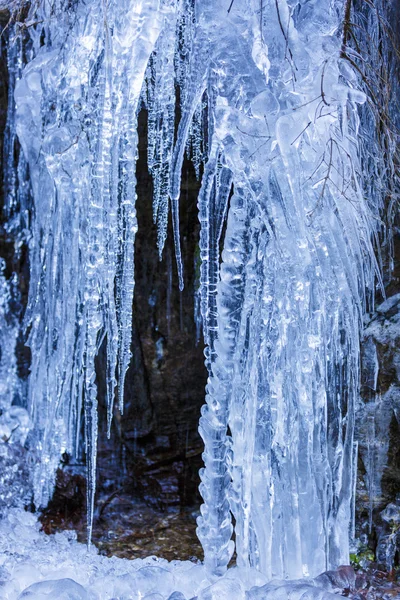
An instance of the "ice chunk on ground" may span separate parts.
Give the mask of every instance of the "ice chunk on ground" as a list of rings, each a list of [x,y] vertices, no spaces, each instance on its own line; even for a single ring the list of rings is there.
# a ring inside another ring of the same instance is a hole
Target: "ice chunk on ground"
[[[57,597],[57,600],[89,600],[89,596],[84,588],[73,580],[68,578],[63,579],[45,581],[33,584],[23,591],[18,598],[18,600],[55,600]]]
[[[389,523],[391,522],[396,523],[396,524],[400,522],[400,507],[392,503],[389,503],[386,507],[381,513],[381,515],[382,519]]]
[[[245,591],[243,583],[238,579],[234,580],[229,578],[224,578],[217,581],[213,584],[200,592],[197,600],[231,600],[233,597],[236,600],[245,600]]]

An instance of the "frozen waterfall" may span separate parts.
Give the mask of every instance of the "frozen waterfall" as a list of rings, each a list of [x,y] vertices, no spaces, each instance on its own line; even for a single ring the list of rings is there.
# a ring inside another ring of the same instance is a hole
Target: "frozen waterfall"
[[[76,453],[84,414],[88,483],[88,537],[92,526],[96,469],[97,421],[96,356],[104,340],[107,348],[107,400],[109,425],[113,417],[115,396],[123,413],[124,378],[130,360],[136,220],[137,117],[142,106],[148,111],[148,167],[154,182],[153,216],[158,228],[158,249],[161,258],[171,210],[179,285],[186,285],[181,252],[179,211],[182,164],[186,153],[191,158],[201,182],[198,204],[201,267],[199,296],[208,380],[199,429],[205,445],[200,491],[204,501],[196,530],[204,548],[206,568],[215,575],[223,575],[236,547],[238,567],[254,567],[270,578],[314,576],[328,568],[348,563],[356,462],[354,419],[359,390],[359,346],[363,315],[373,304],[375,287],[380,285],[380,268],[375,253],[383,201],[384,175],[371,156],[371,144],[377,144],[366,84],[348,38],[350,2],[340,0],[75,0],[33,1],[23,33],[16,23],[8,28],[8,53],[11,87],[7,129],[6,208],[13,225],[28,242],[30,259],[30,290],[24,325],[32,355],[28,402],[39,457],[34,474],[35,506],[45,505],[51,496],[60,457],[63,452]],[[365,6],[354,18],[366,23],[372,37],[377,26],[374,10]],[[11,333],[4,331],[10,349],[8,383],[15,375],[11,356],[17,328],[10,322]],[[32,198],[32,223],[25,223],[27,196]],[[17,161],[13,155],[16,138],[23,149]]]

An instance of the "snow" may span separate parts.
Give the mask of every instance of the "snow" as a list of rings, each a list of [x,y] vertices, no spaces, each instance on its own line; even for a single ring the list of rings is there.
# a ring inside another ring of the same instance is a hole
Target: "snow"
[[[85,598],[92,600],[109,600],[115,597],[138,600],[156,592],[161,593],[161,598],[168,598],[173,591],[180,591],[187,598],[191,598],[199,588],[209,585],[202,566],[188,561],[169,563],[165,560],[152,557],[130,561],[125,559],[109,558],[97,554],[97,550],[93,547],[88,551],[86,545],[77,542],[75,532],[68,531],[48,536],[40,531],[40,524],[33,514],[17,509],[12,509],[0,523],[1,600],[15,600],[20,597],[38,600],[48,594],[51,599],[64,597],[56,595],[63,590],[66,599]]]

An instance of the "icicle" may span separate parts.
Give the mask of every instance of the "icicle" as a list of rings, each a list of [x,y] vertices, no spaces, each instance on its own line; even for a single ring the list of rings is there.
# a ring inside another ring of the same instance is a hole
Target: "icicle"
[[[167,270],[167,285],[166,308],[167,333],[168,340],[170,340],[171,330],[170,331],[171,325],[171,318],[172,314],[171,310],[172,294],[172,280],[173,276],[172,271],[172,266],[171,253],[169,247],[167,249],[167,262],[166,266]]]
[[[367,468],[368,476],[368,487],[369,509],[368,513],[369,517],[368,522],[369,532],[371,535],[373,520],[373,513],[375,493],[375,487],[374,485],[375,479],[375,417],[374,413],[375,407],[375,403],[372,407],[372,414],[368,415],[367,444],[367,456],[368,464]]]
[[[205,156],[203,145],[204,147],[203,132],[203,118],[205,110],[205,105],[201,102],[197,107],[194,113],[189,133],[186,152],[193,165],[197,179],[200,179],[201,166],[203,165]]]
[[[358,463],[358,441],[356,441],[353,446],[353,450],[354,454],[352,464],[352,470],[353,468],[352,477],[352,507],[351,512],[350,535],[350,541],[354,542],[356,538],[356,501],[357,479],[358,471],[357,467]]]
[[[175,83],[174,60],[175,45],[176,13],[171,13],[167,24],[164,28],[163,32],[159,39],[152,58],[150,71],[152,79],[149,83],[151,90],[149,95],[148,114],[148,160],[149,170],[153,177],[154,184],[153,201],[153,210],[154,220],[158,225],[158,233],[157,244],[161,260],[167,234],[170,175],[170,169],[174,136],[175,114]]]
[[[1,413],[5,412],[12,404],[15,397],[18,397],[20,390],[20,385],[17,372],[16,345],[19,332],[19,325],[17,316],[12,314],[11,306],[12,302],[16,300],[15,281],[15,275],[8,281],[4,273],[6,265],[4,259],[0,258],[0,320],[1,324],[0,333],[0,409]]]
[[[216,321],[217,317],[216,298],[219,275],[219,247],[223,225],[228,203],[228,197],[231,190],[232,176],[230,170],[218,164],[220,157],[220,150],[217,145],[211,152],[209,159],[206,165],[198,200],[200,227],[200,257],[202,261],[200,269],[201,276],[200,281],[201,309],[203,320],[204,341],[211,349],[207,360],[212,360],[212,356],[217,326]]]
[[[179,221],[179,201],[180,193],[182,168],[186,144],[188,137],[193,116],[206,88],[206,80],[205,82],[207,68],[208,40],[204,35],[202,29],[198,29],[193,44],[191,56],[190,65],[187,76],[188,80],[186,86],[187,91],[182,108],[182,114],[178,129],[176,141],[172,157],[171,168],[170,196],[176,260],[177,264],[179,284],[179,288],[181,292],[184,286],[183,277],[183,268],[180,244]]]
[[[121,195],[119,212],[119,238],[120,242],[119,255],[120,270],[117,274],[117,293],[119,328],[119,346],[118,350],[119,372],[119,390],[119,407],[122,414],[123,409],[124,389],[124,381],[131,357],[131,350],[132,311],[134,288],[134,244],[137,227],[137,222],[135,205],[136,195],[136,183],[135,172],[132,167],[136,159],[137,134],[136,129],[137,124],[136,119],[135,108],[131,106],[127,113],[127,126],[121,138],[120,171],[120,177]]]
[[[234,360],[238,331],[237,314],[241,307],[244,299],[244,265],[247,255],[248,233],[246,207],[246,199],[239,194],[232,197],[228,219],[217,299],[219,320],[219,336],[215,344],[217,352],[212,354],[210,348],[206,348],[206,358],[211,374],[208,380],[206,390],[206,404],[203,408],[200,420],[199,430],[205,444],[204,460],[205,468],[200,471],[201,483],[200,488],[204,501],[198,521],[197,533],[204,549],[206,566],[212,573],[222,575],[233,553],[233,543],[230,539],[232,532],[232,528],[228,496],[230,475],[228,467],[231,450],[227,433],[230,399],[233,384]]]
[[[17,34],[15,25],[11,25],[7,30],[7,48],[8,88],[7,121],[4,136],[4,195],[5,199],[4,212],[7,219],[7,230],[16,229],[20,230],[23,225],[27,225],[26,220],[27,200],[26,202],[27,188],[26,164],[24,154],[18,151],[18,147],[15,116],[16,106],[15,108],[14,94],[15,88],[21,76],[23,65],[23,45],[22,34]],[[21,221],[17,224],[14,220]]]

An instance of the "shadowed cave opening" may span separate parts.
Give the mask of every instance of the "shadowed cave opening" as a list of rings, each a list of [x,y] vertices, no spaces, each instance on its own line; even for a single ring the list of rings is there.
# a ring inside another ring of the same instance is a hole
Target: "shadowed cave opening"
[[[153,554],[169,559],[202,558],[202,550],[195,532],[197,515],[201,499],[198,491],[203,445],[197,429],[207,376],[204,362],[202,334],[195,319],[195,305],[199,273],[197,198],[200,185],[190,161],[185,160],[183,169],[180,217],[185,284],[184,291],[179,291],[170,217],[168,227],[168,235],[161,262],[157,251],[157,228],[153,220],[153,183],[147,167],[147,110],[141,109],[138,120],[139,152],[136,166],[138,231],[135,242],[135,284],[131,349],[132,357],[125,381],[124,412],[122,416],[115,405],[110,439],[107,439],[107,410],[105,402],[105,340],[95,363],[99,396],[99,424],[97,486],[93,532],[93,541],[102,553],[129,558],[146,556]],[[78,530],[78,539],[86,542],[86,487],[82,416],[81,455],[78,462],[65,453],[58,472],[54,496],[41,515],[44,530],[49,533],[68,528]]]

